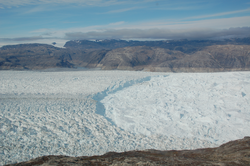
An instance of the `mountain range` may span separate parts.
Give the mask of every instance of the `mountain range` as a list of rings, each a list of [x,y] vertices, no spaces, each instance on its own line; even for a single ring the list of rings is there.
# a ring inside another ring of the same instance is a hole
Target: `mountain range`
[[[176,40],[154,41],[136,41],[114,40],[99,40],[95,41],[81,40],[68,41],[63,48],[56,47],[51,45],[43,44],[30,44],[8,45],[0,48],[0,70],[38,70],[52,68],[77,68],[81,67],[88,68],[100,68],[104,70],[135,70],[152,71],[175,72],[206,72],[229,71],[244,71],[250,69],[250,38],[232,38],[234,39],[216,40]]]

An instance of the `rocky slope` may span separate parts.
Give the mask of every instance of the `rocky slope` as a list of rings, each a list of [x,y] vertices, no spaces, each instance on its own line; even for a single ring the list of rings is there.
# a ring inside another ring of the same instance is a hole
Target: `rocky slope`
[[[178,41],[166,41],[149,42],[113,40],[106,40],[101,42],[83,41],[71,41],[66,43],[64,48],[57,48],[49,45],[41,44],[26,44],[10,46],[3,46],[0,50],[0,69],[4,70],[13,69],[22,70],[27,69],[31,70],[53,68],[74,68],[78,67],[95,68],[97,67],[106,70],[114,69],[123,70],[137,70],[154,71],[177,72],[205,72],[228,71],[233,71],[238,70],[242,71],[250,69],[250,41],[249,37],[244,39],[234,39],[222,41],[190,41],[186,40]]]
[[[171,50],[162,48],[141,46],[133,47],[128,47],[116,49],[109,51],[97,66],[103,69],[139,70],[158,71],[176,72],[203,71],[220,71],[243,70],[249,70],[250,66],[250,45],[215,45],[213,46],[209,46],[199,51],[197,51],[191,54],[186,54],[180,51]]]
[[[42,44],[20,44],[22,45],[4,46],[0,49],[0,69],[4,70],[15,69],[19,70],[28,69],[32,70],[52,68],[65,68],[84,67],[95,67],[96,65],[109,50],[75,50],[62,48],[58,48],[50,45]]]
[[[58,156],[45,156],[30,160],[30,161],[15,164],[7,165],[10,166],[31,166],[38,165],[49,166],[51,165],[56,166],[63,165],[67,166],[98,165],[106,166],[107,165],[138,165],[136,166],[145,165],[176,165],[180,166],[189,165],[195,166],[202,165],[235,166],[245,166],[250,165],[250,137],[246,137],[243,139],[229,142],[220,146],[216,148],[211,148],[192,150],[184,150],[178,151],[174,150],[168,151],[148,150],[142,151],[131,151],[120,153],[110,152],[101,156],[97,156],[87,157],[86,156],[80,157]]]

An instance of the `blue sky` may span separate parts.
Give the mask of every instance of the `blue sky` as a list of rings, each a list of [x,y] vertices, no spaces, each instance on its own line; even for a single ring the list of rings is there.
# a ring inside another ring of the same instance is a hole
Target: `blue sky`
[[[57,41],[57,46],[63,46],[66,41],[71,40],[75,40],[86,39],[90,40],[101,39],[149,40],[187,39],[219,39],[235,37],[250,37],[250,0],[153,0],[0,0],[0,46],[8,44],[31,43],[45,43],[50,44]]]

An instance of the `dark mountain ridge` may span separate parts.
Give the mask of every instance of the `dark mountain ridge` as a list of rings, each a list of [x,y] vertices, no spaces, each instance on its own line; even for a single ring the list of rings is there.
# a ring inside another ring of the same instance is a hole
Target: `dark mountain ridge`
[[[230,39],[218,41],[206,40],[180,40],[176,41],[172,40],[162,41],[132,41],[118,40],[88,41],[84,40],[78,41],[70,41],[65,44],[65,48],[60,48],[44,44],[25,44],[4,46],[0,48],[0,70],[33,70],[53,68],[75,68],[79,67],[92,68],[100,68],[106,70],[111,70],[115,69],[122,70],[139,70],[152,71],[175,72],[205,72],[228,71],[244,71],[250,69],[250,38],[244,38],[242,39]]]

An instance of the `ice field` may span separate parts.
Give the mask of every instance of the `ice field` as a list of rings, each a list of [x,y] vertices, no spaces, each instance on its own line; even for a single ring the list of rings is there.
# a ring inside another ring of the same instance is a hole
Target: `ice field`
[[[44,155],[65,155],[74,156],[99,155],[111,151],[120,151],[151,149],[167,150],[176,149],[191,149],[207,147],[214,147],[231,140],[239,139],[250,135],[250,72],[206,73],[158,73],[127,71],[69,71],[59,72],[19,71],[0,71],[0,165],[18,162]]]

